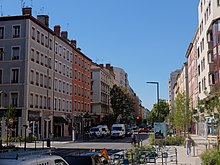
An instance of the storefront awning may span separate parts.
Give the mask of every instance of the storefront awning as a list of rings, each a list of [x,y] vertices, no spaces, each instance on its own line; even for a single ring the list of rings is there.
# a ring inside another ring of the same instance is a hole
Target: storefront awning
[[[59,123],[64,124],[62,123],[68,124],[68,121],[64,118],[61,116],[54,116],[54,123]]]

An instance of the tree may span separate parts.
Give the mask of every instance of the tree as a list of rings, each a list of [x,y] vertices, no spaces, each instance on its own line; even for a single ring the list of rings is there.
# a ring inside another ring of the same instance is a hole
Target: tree
[[[187,97],[185,92],[183,93],[178,93],[176,99],[175,97],[174,114],[173,113],[174,128],[175,128],[177,132],[181,133],[181,130],[184,130],[184,135],[187,129],[187,132],[190,125],[191,118],[191,114],[189,110],[189,98]]]
[[[130,95],[126,91],[123,87],[119,87],[116,85],[114,85],[110,92],[110,100],[113,111],[113,113],[115,120],[119,119],[120,117],[120,122],[129,124],[130,123],[132,118],[133,118],[134,108],[134,101]]]
[[[152,109],[146,119],[148,122],[152,124],[156,122],[162,122],[166,120],[164,119],[168,116],[169,112],[169,107],[168,103],[164,100],[160,99],[159,102],[159,106],[158,103],[154,104],[153,108]],[[158,114],[158,110],[159,108],[159,112]]]

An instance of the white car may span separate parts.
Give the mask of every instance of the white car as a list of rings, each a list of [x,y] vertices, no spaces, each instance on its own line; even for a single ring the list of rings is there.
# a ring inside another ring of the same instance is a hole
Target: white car
[[[102,133],[102,128],[97,127],[93,127],[91,128],[90,129],[90,135],[97,137],[102,137],[103,136]]]

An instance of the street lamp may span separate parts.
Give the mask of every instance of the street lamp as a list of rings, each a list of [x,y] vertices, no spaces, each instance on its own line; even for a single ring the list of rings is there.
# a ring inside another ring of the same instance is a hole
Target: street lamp
[[[159,82],[154,81],[152,82],[147,82],[145,83],[152,84],[156,84],[157,86],[157,107],[158,119],[160,123],[160,116],[159,112],[160,114],[159,110],[160,112],[159,107]]]

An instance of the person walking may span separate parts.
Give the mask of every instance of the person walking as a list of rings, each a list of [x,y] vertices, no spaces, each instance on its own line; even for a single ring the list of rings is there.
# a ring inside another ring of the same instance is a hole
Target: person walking
[[[191,153],[191,139],[189,135],[190,134],[188,134],[185,139],[185,143],[186,153],[188,157]]]
[[[136,145],[136,136],[134,132],[133,132],[131,136],[132,140],[132,144]]]

